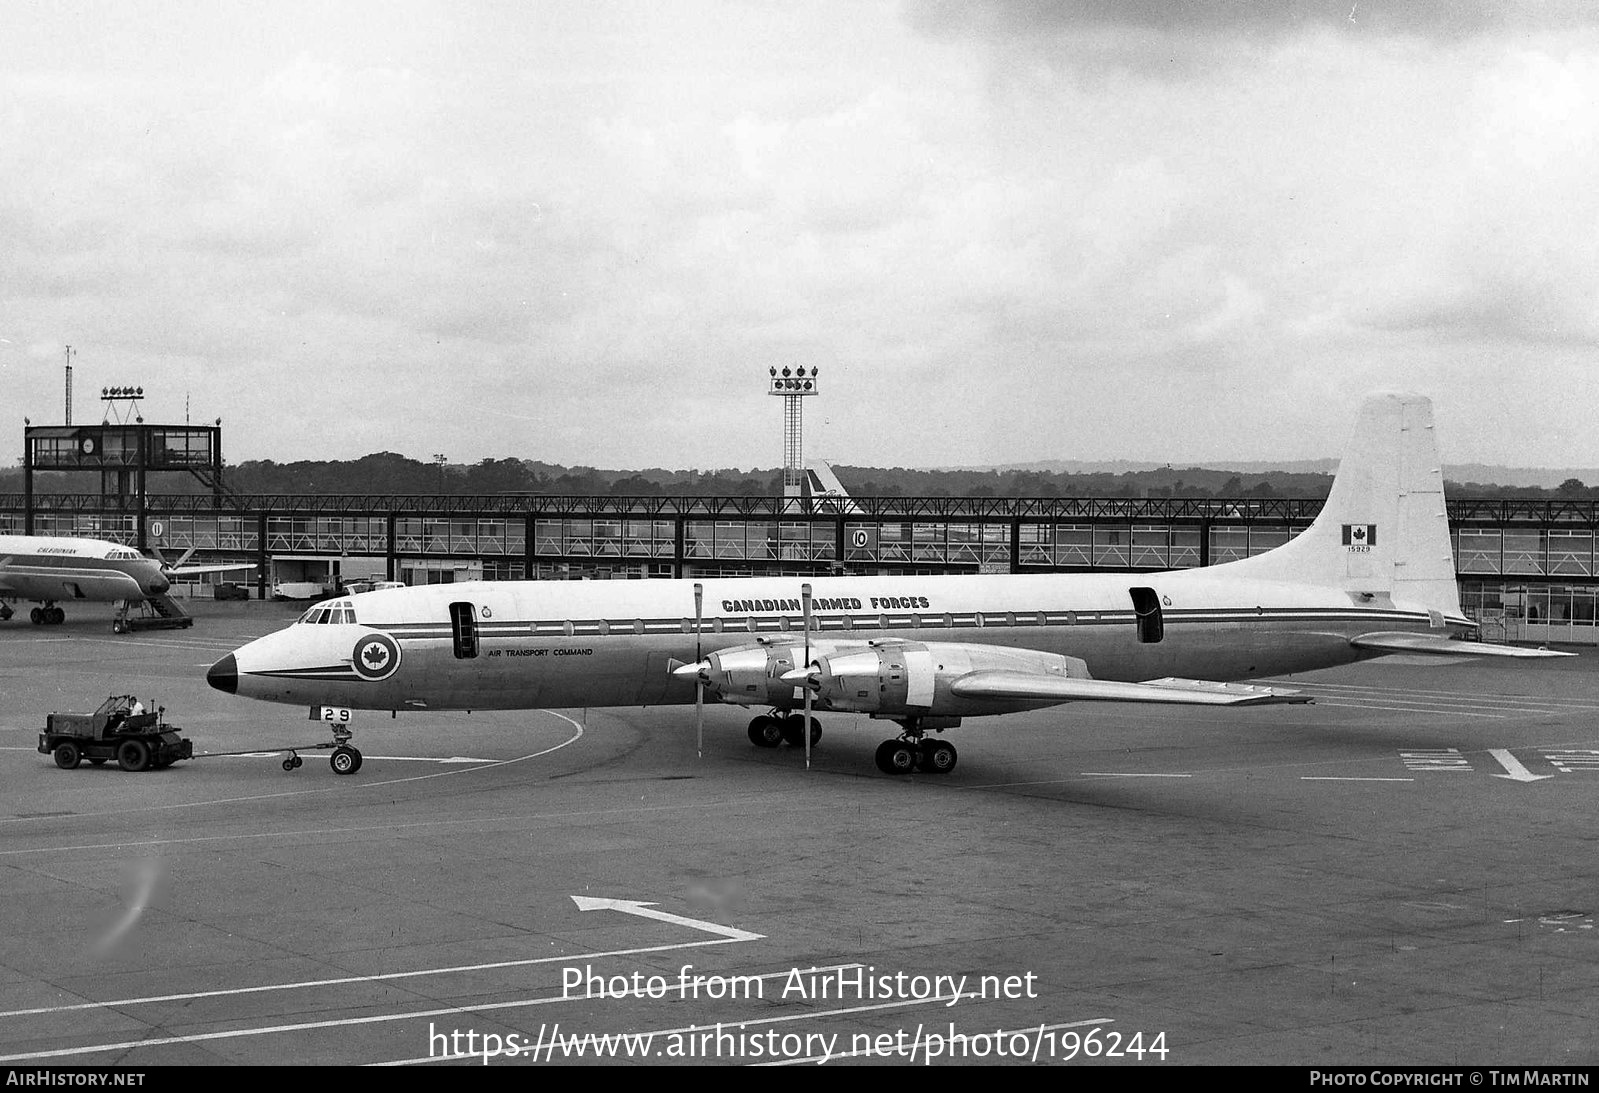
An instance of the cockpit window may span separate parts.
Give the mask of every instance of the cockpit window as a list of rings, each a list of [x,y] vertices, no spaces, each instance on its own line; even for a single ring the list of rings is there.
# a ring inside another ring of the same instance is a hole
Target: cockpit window
[[[354,624],[356,620],[354,609],[349,600],[339,600],[316,605],[306,611],[297,622],[301,624],[338,624],[343,625]]]
[[[114,548],[107,553],[107,560],[121,560],[128,561],[139,560],[143,557],[137,551],[126,548]]]

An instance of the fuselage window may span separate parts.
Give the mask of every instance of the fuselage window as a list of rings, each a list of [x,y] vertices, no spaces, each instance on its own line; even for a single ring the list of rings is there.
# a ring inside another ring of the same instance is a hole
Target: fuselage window
[[[1160,600],[1154,589],[1145,587],[1129,589],[1135,610],[1138,639],[1141,643],[1157,643],[1163,639],[1163,619]]]
[[[473,604],[464,602],[456,602],[449,605],[452,628],[454,655],[457,659],[471,659],[478,657],[478,629]]]

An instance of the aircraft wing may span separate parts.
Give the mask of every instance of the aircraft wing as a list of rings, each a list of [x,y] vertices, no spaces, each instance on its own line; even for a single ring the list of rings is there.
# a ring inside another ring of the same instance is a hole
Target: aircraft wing
[[[255,570],[260,567],[254,563],[233,563],[196,566],[186,566],[167,568],[162,568],[163,575],[169,578],[193,576],[210,573],[246,570]]]
[[[1171,677],[1135,683],[1001,670],[971,672],[950,684],[951,693],[961,697],[1056,701],[1061,702],[1079,700],[1215,705],[1255,705],[1273,703],[1309,703],[1311,698],[1291,689]]]
[[[1537,649],[1451,639],[1440,636],[1403,632],[1375,632],[1351,638],[1351,644],[1358,648],[1386,652],[1468,656],[1483,656],[1517,658],[1546,658],[1576,656],[1571,652]]]

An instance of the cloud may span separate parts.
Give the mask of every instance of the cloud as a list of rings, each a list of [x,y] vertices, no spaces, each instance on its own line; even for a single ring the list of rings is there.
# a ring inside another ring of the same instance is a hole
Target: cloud
[[[1168,0],[1120,0],[1114,4],[1091,0],[919,0],[907,8],[911,25],[927,33],[966,34],[992,38],[1045,38],[1100,30],[1145,31],[1181,36],[1282,38],[1317,28],[1357,29],[1388,35],[1411,35],[1436,41],[1450,41],[1509,28],[1557,29],[1599,24],[1599,12],[1582,0],[1275,0],[1225,0],[1221,2],[1172,2]]]
[[[1404,253],[1376,272],[1370,288],[1350,292],[1350,319],[1376,329],[1541,343],[1599,344],[1599,206],[1592,180],[1599,172],[1599,52],[1571,52],[1559,57],[1537,50],[1512,51],[1476,77],[1461,112],[1461,139],[1454,155],[1434,173],[1435,186],[1426,194],[1427,218],[1418,222]]]

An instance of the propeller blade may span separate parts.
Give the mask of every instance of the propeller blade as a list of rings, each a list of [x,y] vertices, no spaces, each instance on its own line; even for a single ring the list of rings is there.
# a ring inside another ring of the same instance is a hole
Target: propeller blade
[[[703,731],[704,693],[709,667],[702,659],[703,585],[697,581],[694,586],[695,613],[696,661],[705,664],[704,670],[697,671],[696,694],[696,737],[697,755],[703,759]]]
[[[811,730],[813,686],[807,681],[804,691],[803,721],[801,731],[804,742],[806,767],[809,771],[811,764]],[[805,634],[805,659],[807,667],[806,675],[809,676],[812,587],[809,582],[802,584],[801,595]]]

